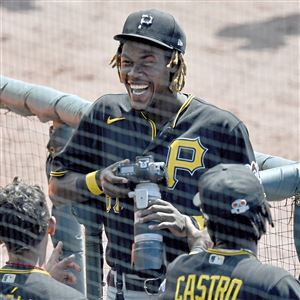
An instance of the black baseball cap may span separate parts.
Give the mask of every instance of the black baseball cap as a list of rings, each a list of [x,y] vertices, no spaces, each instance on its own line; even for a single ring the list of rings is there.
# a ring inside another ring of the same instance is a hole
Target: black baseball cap
[[[199,188],[200,206],[204,214],[208,216],[208,218],[215,218],[219,217],[234,220],[235,216],[242,215],[252,219],[256,212],[262,209],[268,219],[270,224],[272,223],[271,215],[269,209],[269,205],[266,200],[263,187],[258,177],[252,171],[249,166],[241,164],[220,164],[208,170],[208,171],[201,176],[198,187]]]
[[[122,33],[114,36],[114,39],[119,41],[130,40],[138,40],[151,43],[157,45],[161,46],[168,49],[175,49],[184,54],[186,47],[186,38],[185,34],[175,19],[171,14],[167,13],[154,9],[144,10],[132,13],[128,16],[123,27]]]

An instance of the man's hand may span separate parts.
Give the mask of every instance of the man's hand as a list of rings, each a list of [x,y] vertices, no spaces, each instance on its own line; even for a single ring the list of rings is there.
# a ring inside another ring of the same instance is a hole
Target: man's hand
[[[63,252],[63,244],[60,240],[55,248],[52,253],[46,265],[46,269],[54,279],[63,283],[71,285],[76,283],[76,278],[72,272],[65,270],[69,269],[76,270],[74,271],[80,272],[80,267],[74,261],[74,255],[65,258],[60,261],[59,259]]]
[[[172,233],[178,237],[186,237],[187,235],[185,226],[186,222],[185,220],[186,216],[182,214],[170,203],[161,199],[157,199],[147,208],[143,210],[137,211],[137,215],[139,222],[144,223],[151,221],[155,221],[159,223],[149,226],[149,229],[158,230],[165,229],[169,229]]]
[[[115,163],[102,170],[100,176],[100,182],[101,190],[106,194],[110,196],[115,198],[118,197],[128,197],[129,189],[124,187],[124,184],[128,183],[128,181],[126,178],[122,177],[115,176],[115,170],[116,172],[118,166],[121,164],[129,163],[129,159],[127,159]]]
[[[182,214],[170,203],[164,200],[158,199],[150,206],[146,209],[138,211],[137,215],[139,222],[144,223],[151,221],[155,221],[159,223],[153,225],[149,225],[149,229],[157,230],[164,229],[169,229],[175,236],[180,237],[186,237],[189,245],[190,250],[192,251],[196,248],[206,248],[214,246],[206,230],[200,230],[195,227],[190,217]]]
[[[195,251],[198,249],[204,249],[211,248],[213,247],[213,243],[207,231],[207,229],[200,230],[194,226],[190,217],[186,216],[186,225],[187,239],[190,251]]]

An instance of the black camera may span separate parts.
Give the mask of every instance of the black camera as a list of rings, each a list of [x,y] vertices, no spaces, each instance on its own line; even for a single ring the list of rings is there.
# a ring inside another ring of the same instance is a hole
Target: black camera
[[[152,155],[147,156],[136,156],[136,163],[124,164],[119,165],[115,173],[118,176],[127,178],[131,182],[136,184],[143,182],[149,182],[158,183],[162,181],[165,177],[165,162],[154,162]]]

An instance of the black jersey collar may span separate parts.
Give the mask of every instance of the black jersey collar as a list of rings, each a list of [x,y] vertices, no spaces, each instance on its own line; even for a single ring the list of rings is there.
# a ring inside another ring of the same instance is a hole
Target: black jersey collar
[[[175,127],[179,118],[189,105],[191,102],[194,96],[192,94],[188,94],[187,100],[184,102],[178,111],[174,120],[173,119],[172,128],[176,128]]]

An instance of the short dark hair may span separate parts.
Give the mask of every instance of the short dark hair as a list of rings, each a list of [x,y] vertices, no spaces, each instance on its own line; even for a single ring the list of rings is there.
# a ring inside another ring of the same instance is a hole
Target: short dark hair
[[[8,250],[18,254],[22,254],[22,252],[30,250],[41,242],[47,231],[48,227],[48,223],[50,216],[45,197],[45,195],[39,186],[26,184],[17,177],[15,177],[12,183],[0,189],[0,241],[4,242]]]

